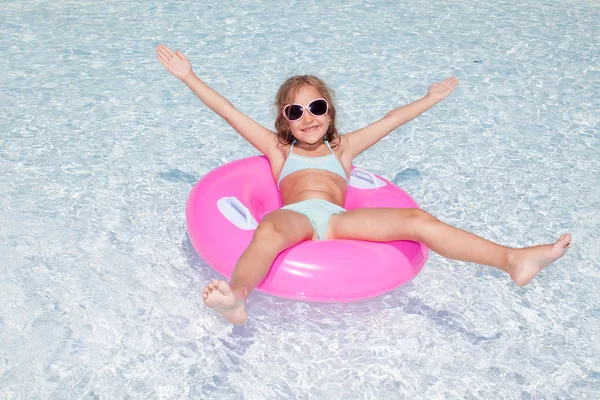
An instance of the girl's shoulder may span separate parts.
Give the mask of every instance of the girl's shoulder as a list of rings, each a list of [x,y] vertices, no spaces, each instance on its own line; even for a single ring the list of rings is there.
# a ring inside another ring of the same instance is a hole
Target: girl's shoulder
[[[289,145],[282,144],[281,142],[278,142],[275,147],[276,151],[275,151],[268,157],[269,161],[272,165],[275,164],[275,165],[279,164],[283,165],[287,156],[289,149]]]
[[[339,159],[345,161],[352,162],[352,157],[351,152],[349,148],[348,140],[345,134],[340,134],[334,139],[335,146],[332,145],[332,149],[337,155]]]

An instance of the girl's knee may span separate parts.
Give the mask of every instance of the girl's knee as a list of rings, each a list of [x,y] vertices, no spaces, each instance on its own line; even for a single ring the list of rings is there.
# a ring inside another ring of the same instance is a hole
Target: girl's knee
[[[282,231],[275,222],[265,219],[260,223],[254,233],[253,240],[263,240],[270,241],[279,239],[284,237],[284,233]]]
[[[427,232],[429,232],[429,228],[434,224],[438,222],[437,218],[433,216],[425,211],[420,209],[413,209],[411,213],[410,219],[410,223],[412,227],[413,231],[413,237],[417,240],[415,241],[423,242],[423,238],[427,236]]]
[[[411,210],[411,212],[410,219],[414,221],[416,223],[421,223],[421,224],[429,222],[433,222],[437,221],[437,218],[425,211],[421,209],[416,208]]]
[[[313,234],[312,226],[308,220],[304,221],[301,218],[307,218],[301,215],[300,218],[270,218],[268,216],[260,222],[254,234],[252,241],[261,243],[278,248],[285,248],[311,238]]]

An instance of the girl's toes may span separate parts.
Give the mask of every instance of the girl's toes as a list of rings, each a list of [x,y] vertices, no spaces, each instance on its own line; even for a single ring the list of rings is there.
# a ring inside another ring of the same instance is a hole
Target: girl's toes
[[[570,234],[564,234],[556,241],[562,243],[560,244],[566,247],[570,246],[571,242],[571,238]]]

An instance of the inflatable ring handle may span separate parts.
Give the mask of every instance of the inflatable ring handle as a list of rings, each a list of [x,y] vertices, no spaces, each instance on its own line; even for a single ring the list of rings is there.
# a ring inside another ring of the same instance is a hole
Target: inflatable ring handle
[[[382,187],[386,185],[386,183],[378,178],[371,172],[363,169],[355,168],[351,174],[350,185],[357,188],[362,189],[374,189]]]
[[[217,201],[217,206],[219,210],[223,215],[223,216],[237,227],[244,230],[252,230],[257,228],[258,224],[251,214],[248,208],[239,200],[233,196],[228,197],[223,197]]]

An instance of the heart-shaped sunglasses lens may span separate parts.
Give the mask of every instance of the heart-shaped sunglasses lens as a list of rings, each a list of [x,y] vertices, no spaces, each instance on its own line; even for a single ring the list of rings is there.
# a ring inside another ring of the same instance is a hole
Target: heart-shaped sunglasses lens
[[[309,104],[308,109],[313,116],[321,116],[326,114],[328,110],[327,102],[326,101],[322,99],[318,99]]]

